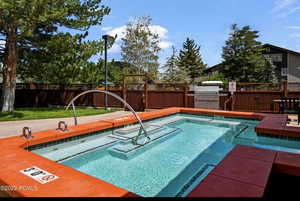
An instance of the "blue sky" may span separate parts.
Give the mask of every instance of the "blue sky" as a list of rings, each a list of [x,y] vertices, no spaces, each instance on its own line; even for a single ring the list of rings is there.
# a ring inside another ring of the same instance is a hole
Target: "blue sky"
[[[107,33],[112,34],[117,33],[120,37],[125,24],[131,19],[135,17],[148,15],[152,17],[153,21],[153,28],[161,37],[163,49],[160,54],[160,63],[164,64],[165,60],[171,53],[171,45],[175,46],[177,50],[180,50],[185,39],[189,37],[195,40],[197,44],[201,45],[201,52],[204,62],[211,66],[220,62],[221,58],[222,48],[229,35],[231,24],[236,23],[240,26],[250,25],[254,29],[260,31],[260,36],[259,40],[264,43],[269,43],[296,51],[300,51],[300,0],[184,0],[103,0],[102,4],[109,6],[111,9],[111,14],[105,17],[101,26],[97,26],[90,29],[89,39],[94,39]],[[120,59],[120,51],[119,46],[122,40],[119,40],[115,46],[109,52],[109,58]]]

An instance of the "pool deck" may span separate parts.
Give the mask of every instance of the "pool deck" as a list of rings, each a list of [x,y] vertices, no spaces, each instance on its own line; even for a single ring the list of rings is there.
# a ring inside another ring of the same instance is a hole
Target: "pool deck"
[[[47,159],[43,157],[28,151],[24,148],[31,146],[57,140],[115,127],[136,122],[133,114],[112,119],[87,123],[76,126],[70,126],[68,132],[64,132],[53,129],[53,130],[42,131],[33,133],[34,138],[27,140],[25,138],[18,136],[0,139],[0,186],[17,186],[17,190],[4,192],[6,195],[16,197],[126,197],[137,196],[132,193],[101,180],[83,173],[71,168]],[[189,196],[194,197],[262,197],[272,168],[275,167],[290,174],[300,176],[300,155],[254,148],[255,147],[236,146],[234,150],[222,160],[222,161],[194,190]],[[169,108],[155,111],[140,113],[141,120],[146,120],[178,113],[217,115],[229,117],[262,120],[255,129],[257,133],[268,135],[287,136],[300,137],[300,128],[286,126],[288,115],[275,115],[258,113],[254,113],[200,109],[186,108]],[[59,178],[46,184],[42,184],[20,173],[19,171],[33,166],[36,166],[59,177]],[[20,187],[21,186],[35,186],[35,190],[31,191]]]
[[[246,146],[237,145],[222,161],[219,165],[210,172],[203,182],[201,182],[187,197],[263,197],[273,167],[282,164],[278,163],[281,153],[275,151]]]
[[[57,128],[59,120],[60,121],[64,121],[69,125],[74,125],[74,118],[70,117],[72,118],[64,118],[46,119],[32,120],[12,121],[0,122],[0,138],[2,138],[21,135],[23,127],[30,127],[32,130],[32,132],[44,131],[45,130],[53,129]],[[132,113],[125,111],[116,111],[118,112],[114,112],[105,114],[86,116],[84,116],[78,117],[78,123],[81,124],[92,122],[109,119],[118,118]]]

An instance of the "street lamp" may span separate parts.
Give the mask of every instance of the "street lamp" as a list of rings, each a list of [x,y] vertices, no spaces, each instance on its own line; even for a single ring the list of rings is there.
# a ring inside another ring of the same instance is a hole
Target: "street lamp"
[[[102,38],[104,40],[105,44],[105,60],[104,64],[105,70],[105,91],[107,91],[107,79],[108,75],[106,74],[108,74],[107,69],[107,54],[108,44],[108,40],[112,40],[115,39],[111,36],[107,35],[103,35]],[[105,109],[106,111],[108,107],[107,94],[105,94],[105,101],[104,99],[105,105]]]

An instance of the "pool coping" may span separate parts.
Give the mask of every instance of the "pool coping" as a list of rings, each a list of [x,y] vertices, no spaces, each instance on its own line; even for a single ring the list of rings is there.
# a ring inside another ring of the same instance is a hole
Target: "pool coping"
[[[74,169],[55,162],[28,151],[24,148],[31,146],[57,140],[92,132],[108,129],[137,122],[133,115],[128,115],[119,119],[103,120],[69,127],[69,132],[64,133],[55,129],[33,133],[34,138],[27,140],[25,138],[18,136],[0,139],[0,144],[1,148],[0,153],[0,186],[13,186],[18,188],[12,191],[5,191],[9,196],[18,197],[131,197],[136,195],[128,191],[86,174]],[[148,120],[178,113],[198,114],[205,115],[211,115],[260,120],[260,122],[255,129],[257,133],[276,135],[283,135],[296,137],[300,137],[300,128],[291,127],[287,127],[286,124],[288,118],[287,115],[266,114],[262,113],[227,111],[202,109],[173,107],[164,109],[141,113],[140,116],[142,120]],[[41,184],[34,180],[18,172],[32,166],[36,166],[58,176],[60,178],[45,184]],[[35,190],[28,190],[23,186],[36,186]]]

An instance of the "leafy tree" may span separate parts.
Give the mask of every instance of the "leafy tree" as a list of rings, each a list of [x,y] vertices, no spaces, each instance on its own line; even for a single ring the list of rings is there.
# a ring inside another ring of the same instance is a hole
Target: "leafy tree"
[[[178,65],[181,70],[187,72],[188,76],[191,80],[193,84],[196,80],[198,78],[202,75],[207,65],[203,62],[201,57],[200,50],[200,46],[196,45],[194,40],[187,38],[183,45],[183,49],[180,52],[178,58]]]
[[[104,59],[99,59],[98,63],[88,62],[86,66],[85,66],[81,69],[80,78],[80,83],[89,83],[100,84],[104,83],[105,79]],[[114,59],[112,62],[108,62],[107,64],[108,76],[108,81],[113,83],[118,86],[121,82],[122,76],[122,69],[121,69],[116,65]]]
[[[91,62],[87,62],[86,65],[82,66],[81,73],[80,71],[79,79],[80,83],[88,83],[99,84],[104,80],[104,76],[102,68],[102,60],[101,60],[97,63]]]
[[[4,79],[3,83],[2,104],[2,112],[12,111],[14,107],[16,80],[16,76],[17,66],[19,62],[19,56],[22,49],[38,49],[44,47],[51,36],[57,34],[59,27],[64,27],[81,31],[87,31],[91,26],[101,24],[103,17],[109,13],[110,9],[100,4],[102,0],[85,0],[83,1],[77,0],[1,0],[0,5],[0,34],[1,40],[5,40],[5,47],[0,49],[4,56],[4,71],[3,75]]]
[[[74,36],[68,33],[65,34],[61,33],[52,36],[42,48],[24,51],[20,55],[20,61],[18,67],[18,73],[23,81],[30,81],[43,83],[60,84],[61,86],[65,86],[72,83],[78,82],[78,75],[80,74],[82,66],[86,66],[89,62],[88,61],[92,56],[100,51],[102,47],[102,42],[97,41],[93,41],[81,42],[84,36],[77,34]]]
[[[226,42],[225,48],[223,46],[223,51],[222,58],[224,59],[223,66],[221,72],[226,79],[239,82],[270,82],[274,79],[273,70],[271,64],[263,57],[263,53],[264,49],[261,43],[255,39],[259,38],[258,31],[252,31],[249,26],[245,26],[239,29],[237,25],[233,23],[232,27],[232,31],[229,38]]]
[[[223,81],[225,83],[229,82],[224,76],[222,73],[218,72],[219,73],[215,73],[206,77],[205,81]]]
[[[138,69],[138,74],[148,73],[149,77],[153,79],[157,78],[159,64],[158,61],[158,54],[161,49],[159,45],[160,40],[158,34],[153,33],[150,29],[152,19],[148,15],[143,17],[139,17],[129,22],[126,26],[125,36],[122,40],[123,42],[121,47],[122,51],[121,55],[123,61]]]
[[[178,62],[176,52],[176,50],[174,46],[172,46],[172,54],[171,56],[167,58],[167,60],[166,64],[162,67],[166,69],[166,71],[163,78],[162,78],[165,82],[172,83],[179,83],[188,82],[190,81],[186,72],[185,69],[179,69],[178,64],[177,66]]]
[[[165,75],[163,78],[164,81],[172,83],[172,82],[176,82],[177,78],[177,74],[178,70],[177,61],[176,50],[174,46],[172,46],[172,54],[169,58],[168,56],[166,63],[163,67],[165,70],[166,68]]]
[[[122,81],[122,77],[124,69],[121,69],[116,65],[114,60],[113,60],[107,64],[108,74],[108,81],[109,81],[115,84],[116,85],[121,85]],[[105,70],[106,69],[102,68],[102,72],[103,76],[105,72]],[[103,64],[102,67],[104,67],[105,66]],[[104,78],[103,81],[104,83]]]

